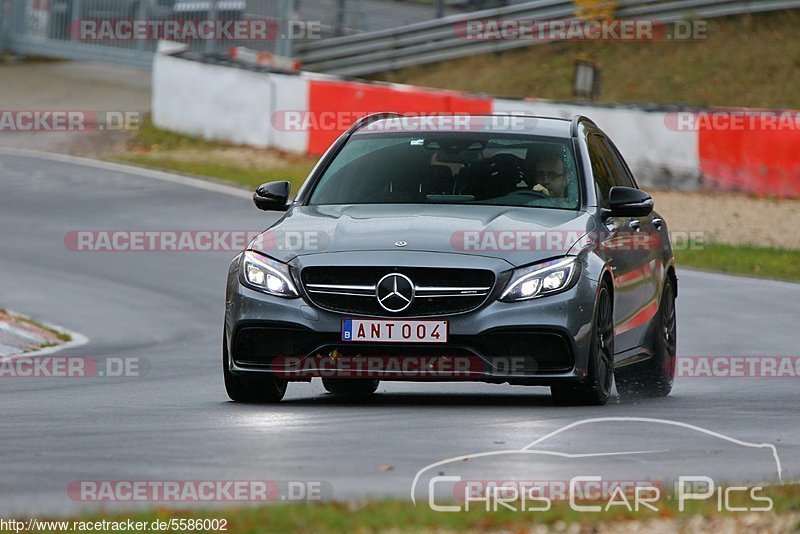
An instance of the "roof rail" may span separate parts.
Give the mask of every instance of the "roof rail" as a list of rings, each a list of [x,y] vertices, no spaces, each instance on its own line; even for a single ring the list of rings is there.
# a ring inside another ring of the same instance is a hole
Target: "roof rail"
[[[348,129],[346,133],[351,134],[373,122],[389,118],[400,118],[404,115],[394,112],[379,112],[366,115],[356,120]]]
[[[585,116],[581,115],[576,115],[572,117],[571,128],[571,136],[576,138],[578,131],[578,127],[581,122],[587,122],[592,125],[596,127],[596,124],[592,120]]]

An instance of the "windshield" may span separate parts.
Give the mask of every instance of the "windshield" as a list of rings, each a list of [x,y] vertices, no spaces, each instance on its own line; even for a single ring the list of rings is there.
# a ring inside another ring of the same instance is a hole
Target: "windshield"
[[[309,204],[380,204],[421,203],[474,204],[507,206],[579,209],[579,188],[574,155],[569,140],[525,135],[486,133],[429,133],[425,136],[409,134],[365,134],[355,134],[327,168],[310,196]]]

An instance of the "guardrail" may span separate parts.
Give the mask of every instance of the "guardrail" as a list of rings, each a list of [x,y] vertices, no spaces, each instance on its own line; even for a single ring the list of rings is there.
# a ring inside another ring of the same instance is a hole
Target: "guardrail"
[[[387,71],[415,65],[438,62],[471,55],[489,53],[541,43],[541,40],[471,40],[457,34],[456,27],[469,21],[496,19],[525,19],[542,20],[563,19],[575,17],[575,6],[572,0],[538,0],[538,1],[450,16],[391,29],[320,40],[299,45],[296,54],[306,70],[348,76],[355,76]],[[648,19],[666,23],[689,19],[700,19],[777,10],[800,8],[800,0],[620,0],[615,16],[620,19]]]

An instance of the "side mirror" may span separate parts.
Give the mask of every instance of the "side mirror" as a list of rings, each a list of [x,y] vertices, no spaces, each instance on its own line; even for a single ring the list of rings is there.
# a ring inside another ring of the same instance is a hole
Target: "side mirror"
[[[286,211],[288,208],[288,200],[290,189],[290,182],[286,181],[281,181],[277,182],[270,182],[260,185],[255,191],[253,195],[253,201],[257,208],[267,211]]]
[[[634,188],[622,186],[615,186],[610,189],[609,197],[610,215],[622,217],[640,217],[649,215],[653,209],[654,203],[650,195],[643,191]]]

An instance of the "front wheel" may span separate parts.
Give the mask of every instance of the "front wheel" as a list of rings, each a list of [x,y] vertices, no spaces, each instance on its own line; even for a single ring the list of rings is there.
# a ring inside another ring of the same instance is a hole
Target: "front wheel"
[[[227,395],[232,401],[242,403],[276,403],[282,400],[286,392],[287,382],[276,378],[272,373],[261,373],[250,375],[235,375],[229,371],[229,356],[226,342],[223,335],[223,371],[224,383]]]
[[[616,372],[617,388],[621,396],[630,398],[643,397],[663,397],[669,395],[673,386],[676,362],[677,329],[675,299],[675,292],[672,280],[667,278],[663,290],[657,318],[654,324],[654,355],[646,361],[621,368]]]
[[[607,283],[603,283],[598,294],[595,312],[593,332],[589,358],[588,377],[584,382],[576,383],[559,383],[551,385],[551,394],[556,403],[562,405],[605,405],[609,399],[614,377],[613,367],[614,351],[613,304],[611,294]]]

